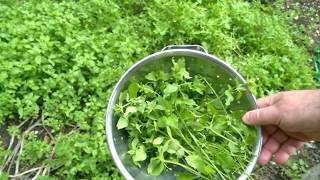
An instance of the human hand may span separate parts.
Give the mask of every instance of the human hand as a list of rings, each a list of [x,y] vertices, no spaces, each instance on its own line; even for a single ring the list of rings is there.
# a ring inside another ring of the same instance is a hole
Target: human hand
[[[261,125],[263,134],[263,147],[260,156],[258,160],[259,164],[267,164],[274,155],[274,161],[280,164],[285,163],[289,158],[304,142],[312,140],[320,140],[320,90],[302,90],[298,91],[292,91],[282,92],[266,97],[257,100],[258,109],[247,112],[242,118],[245,123],[251,125]]]

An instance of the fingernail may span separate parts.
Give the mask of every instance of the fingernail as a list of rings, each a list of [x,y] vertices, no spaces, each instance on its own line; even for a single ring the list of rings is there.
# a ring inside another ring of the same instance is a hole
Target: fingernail
[[[248,111],[247,114],[246,112],[242,119],[245,123],[249,123],[249,117],[248,113],[249,115]]]

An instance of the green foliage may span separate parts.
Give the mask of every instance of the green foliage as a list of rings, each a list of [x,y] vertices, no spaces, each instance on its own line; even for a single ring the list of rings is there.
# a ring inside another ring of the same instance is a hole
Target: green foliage
[[[29,140],[31,141],[26,141],[23,148],[23,152],[21,155],[20,159],[24,164],[25,162],[25,166],[30,166],[34,165],[39,161],[46,159],[44,158],[49,158],[50,152],[50,146],[46,142],[37,140]]]
[[[5,148],[1,147],[3,146],[3,142],[0,140],[0,164],[3,164],[4,163],[3,160],[6,154],[6,152]]]
[[[133,82],[120,95],[119,103],[114,106],[115,114],[118,118],[117,125],[117,129],[125,129],[128,135],[128,154],[136,166],[141,167],[141,162],[146,160],[148,164],[147,170],[149,174],[157,176],[166,171],[174,166],[179,166],[193,174],[195,178],[208,179],[235,179],[243,172],[251,158],[256,136],[255,132],[255,128],[247,126],[240,119],[243,114],[245,109],[239,110],[232,109],[231,104],[241,103],[240,99],[243,95],[245,90],[242,84],[236,83],[232,81],[225,87],[220,87],[216,80],[211,78],[207,80],[207,78],[200,75],[190,76],[185,65],[186,60],[182,57],[177,60],[172,60],[171,69],[170,73],[163,70],[153,71],[148,73],[145,79],[140,79]],[[151,91],[146,91],[141,87],[148,86]],[[156,76],[159,74],[165,75],[166,79]]]
[[[0,180],[8,180],[9,179],[8,175],[9,177],[8,173],[4,172],[5,173],[1,173],[0,176]]]
[[[37,177],[37,180],[57,180],[57,178],[45,176],[41,176]]]
[[[301,179],[302,175],[303,175],[307,172],[308,164],[302,159],[298,159],[300,160],[290,160],[286,163],[285,167],[281,168],[281,170],[285,176],[289,177],[294,180],[296,180]]]
[[[308,64],[310,58],[306,51],[307,39],[294,28],[287,24],[293,17],[280,11],[279,8],[254,2],[250,3],[243,1],[183,1],[179,0],[171,1],[160,0],[148,1],[129,1],[125,0],[111,1],[100,0],[88,1],[73,1],[27,0],[23,1],[0,1],[0,124],[19,124],[25,120],[44,119],[40,122],[48,127],[57,142],[49,144],[50,150],[54,152],[51,163],[46,164],[56,169],[49,174],[52,176],[74,178],[118,178],[118,174],[113,165],[105,144],[104,125],[105,108],[113,86],[125,70],[135,62],[169,44],[199,44],[204,46],[208,51],[231,64],[252,84],[252,91],[257,97],[283,90],[313,87],[312,72]],[[39,153],[43,158],[47,158],[47,148],[36,148],[35,154]],[[27,145],[30,140],[30,149],[42,140],[40,135],[38,141],[25,139]],[[130,89],[130,97],[136,96],[137,86],[133,85]],[[168,95],[175,92],[175,85],[171,84],[167,91]],[[189,77],[185,72],[177,72],[177,77]],[[152,94],[150,86],[138,87]],[[201,87],[195,87],[195,91],[201,92]],[[66,151],[61,150],[64,143],[67,148]]]

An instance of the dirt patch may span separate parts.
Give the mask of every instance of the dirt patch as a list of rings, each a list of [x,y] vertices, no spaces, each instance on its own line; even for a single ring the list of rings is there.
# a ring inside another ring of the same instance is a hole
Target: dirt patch
[[[10,137],[6,130],[7,129],[7,125],[1,125],[0,128],[0,137],[3,144],[3,147],[7,148],[10,141]]]
[[[282,165],[277,165],[276,163],[272,162],[271,161],[268,165],[262,166],[257,166],[256,170],[254,172],[254,179],[261,180],[278,180],[297,179],[301,179],[301,176],[307,172],[309,168],[310,169],[320,163],[320,143],[318,142],[314,142],[310,143],[306,143],[295,155],[291,156],[289,161],[286,164]]]
[[[314,47],[316,47],[320,45],[320,0],[287,0],[284,6],[287,11],[296,10],[300,13],[294,18],[295,22],[298,26],[301,25],[304,27],[306,32],[313,40]]]

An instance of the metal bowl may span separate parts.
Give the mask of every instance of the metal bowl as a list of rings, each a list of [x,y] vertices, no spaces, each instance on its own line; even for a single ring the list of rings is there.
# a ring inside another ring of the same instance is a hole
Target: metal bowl
[[[146,169],[146,163],[140,168],[129,165],[126,160],[127,156],[126,153],[128,149],[126,136],[123,130],[118,130],[116,127],[116,120],[113,115],[113,111],[112,107],[117,103],[118,97],[121,91],[128,86],[132,78],[139,79],[143,78],[150,71],[162,69],[167,70],[170,68],[171,58],[175,56],[179,57],[183,56],[189,58],[186,61],[186,67],[191,74],[201,74],[202,76],[215,79],[215,83],[217,83],[222,87],[227,86],[232,81],[237,80],[241,83],[245,84],[246,82],[242,76],[234,69],[232,67],[216,57],[207,53],[201,46],[195,45],[174,45],[165,47],[161,51],[148,56],[136,63],[128,69],[120,79],[116,85],[109,100],[106,116],[106,131],[108,147],[112,157],[121,174],[128,180],[139,179],[159,179],[161,180],[176,179],[172,171],[168,171],[157,177],[148,175]],[[257,138],[254,146],[253,153],[254,154],[244,173],[237,179],[242,180],[247,178],[253,170],[260,152],[262,144],[261,127],[256,127]],[[234,105],[234,109],[250,110],[256,108],[256,103],[255,98],[248,89],[245,95],[241,100],[241,104]]]

